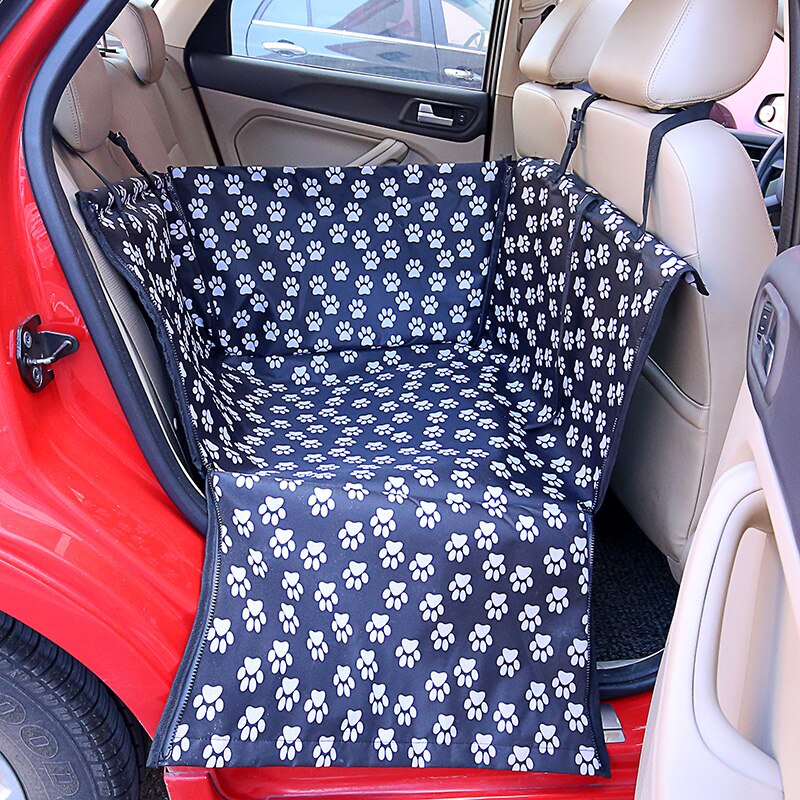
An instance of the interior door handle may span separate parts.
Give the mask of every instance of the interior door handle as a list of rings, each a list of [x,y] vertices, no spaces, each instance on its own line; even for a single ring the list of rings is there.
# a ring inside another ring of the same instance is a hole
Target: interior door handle
[[[424,124],[440,126],[441,127],[452,127],[454,123],[453,118],[439,115],[435,113],[431,104],[423,102],[419,104],[417,115],[417,122]]]
[[[462,67],[457,67],[455,68],[445,68],[443,71],[446,76],[453,79],[468,81],[472,81],[476,80],[476,73],[470,69]]]
[[[307,50],[303,47],[292,42],[280,40],[281,41],[268,41],[262,42],[262,47],[267,51],[280,55],[298,57],[307,55]]]

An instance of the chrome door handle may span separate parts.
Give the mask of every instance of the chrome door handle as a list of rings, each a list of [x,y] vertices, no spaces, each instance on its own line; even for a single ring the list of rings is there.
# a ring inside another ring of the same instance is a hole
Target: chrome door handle
[[[445,68],[443,71],[446,76],[450,78],[472,82],[477,78],[476,73],[471,69],[460,67],[455,68]]]
[[[303,47],[292,42],[286,41],[264,41],[261,46],[267,51],[278,55],[298,57],[307,55],[307,50]]]
[[[452,127],[454,123],[452,118],[436,114],[433,109],[431,103],[420,103],[417,115],[417,122],[425,124],[434,125],[444,127]]]

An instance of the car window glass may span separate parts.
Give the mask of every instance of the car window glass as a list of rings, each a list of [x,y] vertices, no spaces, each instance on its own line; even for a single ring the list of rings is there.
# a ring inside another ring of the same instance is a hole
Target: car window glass
[[[437,83],[481,90],[495,0],[232,0],[230,8],[231,54],[283,63],[420,82]]]
[[[313,27],[384,37],[417,40],[421,38],[417,0],[371,0],[356,2],[341,2],[341,0],[311,0]]]
[[[449,45],[472,48],[485,51],[491,22],[492,2],[464,2],[464,0],[442,0],[442,8],[446,40]]]

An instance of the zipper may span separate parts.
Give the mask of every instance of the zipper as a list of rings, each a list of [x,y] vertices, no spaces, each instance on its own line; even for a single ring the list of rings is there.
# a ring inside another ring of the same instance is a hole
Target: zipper
[[[219,540],[222,523],[218,505],[212,494],[210,484],[211,476],[209,475],[207,490],[210,502],[213,506],[216,519],[216,528],[213,532],[214,540],[213,551],[211,555],[213,559],[213,568],[209,601],[204,626],[191,634],[199,633],[202,638],[195,644],[190,640],[187,645],[187,649],[194,644],[195,652],[189,673],[183,684],[180,703],[173,718],[169,733],[165,740],[161,755],[162,762],[166,763],[173,747],[177,729],[180,724],[192,693],[199,669],[199,665],[203,655],[207,641],[207,634],[213,619],[219,592],[220,576]]]

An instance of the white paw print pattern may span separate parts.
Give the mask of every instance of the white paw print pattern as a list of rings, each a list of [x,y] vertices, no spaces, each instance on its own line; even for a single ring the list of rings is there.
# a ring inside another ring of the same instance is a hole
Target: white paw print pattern
[[[332,765],[466,767],[606,774],[607,757],[591,708],[588,616],[592,513],[602,499],[627,397],[661,306],[688,267],[598,196],[570,175],[552,186],[548,161],[524,160],[515,167],[502,222],[494,228],[503,164],[381,167],[354,170],[174,169],[170,179],[154,176],[155,192],[138,178],[118,184],[119,201],[104,190],[81,195],[81,208],[115,264],[131,283],[164,342],[181,418],[197,468],[207,476],[212,519],[220,520],[206,568],[209,607],[199,609],[200,634],[179,678],[191,687],[166,710],[153,750],[157,763],[205,766]],[[493,274],[490,303],[484,303],[486,274]],[[500,250],[495,265],[487,260],[494,241]]]

